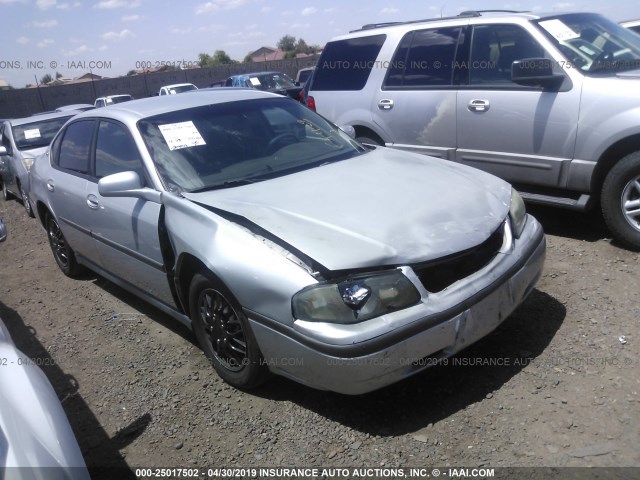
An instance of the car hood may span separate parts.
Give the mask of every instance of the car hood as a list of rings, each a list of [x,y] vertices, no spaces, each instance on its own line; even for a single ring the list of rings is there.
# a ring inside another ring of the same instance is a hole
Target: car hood
[[[19,150],[22,157],[25,158],[35,158],[43,154],[47,151],[48,147],[48,146],[49,145],[30,149],[25,149]]]
[[[400,265],[427,261],[471,248],[485,241],[504,221],[509,211],[511,188],[509,184],[487,173],[447,161],[386,148],[379,148],[354,158],[321,166],[290,175],[244,186],[200,193],[184,193],[185,198],[209,208],[243,217],[314,260],[329,270],[359,269],[377,266]]]

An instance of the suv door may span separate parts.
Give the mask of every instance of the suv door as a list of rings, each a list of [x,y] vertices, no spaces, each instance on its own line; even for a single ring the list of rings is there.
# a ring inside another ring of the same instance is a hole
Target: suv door
[[[99,123],[95,145],[94,166],[94,176],[87,184],[86,201],[88,208],[87,214],[90,219],[90,226],[99,256],[100,267],[131,284],[168,305],[174,306],[173,300],[164,266],[159,237],[159,224],[161,205],[140,199],[125,197],[102,197],[98,190],[98,180],[104,176],[126,171],[135,171],[139,176],[143,184],[147,183],[145,169],[139,152],[134,141],[127,128],[118,122],[101,119]]]
[[[468,78],[467,85],[460,85],[457,102],[457,123],[458,145],[455,160],[492,173],[510,182],[562,188],[563,165],[568,167],[574,154],[578,121],[581,85],[572,84],[568,77],[561,86],[546,89],[541,86],[525,86],[511,82],[511,65],[514,60],[533,58],[552,58],[527,30],[518,25],[510,24],[473,25],[469,58],[467,64]],[[556,63],[553,70],[563,72]]]
[[[456,141],[456,91],[453,86],[457,81],[456,76],[458,72],[453,68],[457,50],[464,41],[463,27],[456,26],[411,31],[402,38],[390,64],[381,89],[376,95],[375,104],[371,106],[373,121],[385,130],[389,138],[393,139],[393,147],[454,160]]]

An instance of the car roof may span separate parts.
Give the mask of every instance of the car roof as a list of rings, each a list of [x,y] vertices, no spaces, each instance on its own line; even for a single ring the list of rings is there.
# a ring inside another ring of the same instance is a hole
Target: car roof
[[[190,83],[177,83],[179,84],[175,84],[165,85],[160,88],[172,88],[182,86],[195,86],[194,84]]]
[[[45,113],[23,118],[13,119],[7,120],[12,126],[16,126],[39,122],[46,120],[64,117],[68,117],[69,118],[77,114],[77,111],[71,110],[67,110],[69,111],[57,112]]]
[[[245,77],[270,74],[275,74],[284,75],[284,73],[279,71],[258,71],[260,72],[255,72],[240,74],[233,75],[229,78],[234,78]]]
[[[573,12],[561,12],[535,13],[528,11],[496,10],[470,10],[462,12],[456,16],[405,21],[370,24],[365,24],[361,28],[351,31],[347,34],[339,36],[331,40],[347,39],[360,36],[364,33],[370,32],[373,34],[389,29],[393,30],[398,29],[413,29],[417,26],[423,25],[430,26],[435,23],[441,23],[449,25],[455,25],[482,22],[488,19],[510,19],[523,21],[539,20],[548,17],[558,17],[571,14]]]
[[[171,95],[150,97],[112,105],[102,108],[87,111],[79,114],[77,118],[86,118],[97,117],[110,118],[122,121],[135,122],[140,119],[174,111],[203,106],[238,101],[265,98],[284,98],[281,96],[253,89],[227,88],[220,88],[195,90],[188,95]]]

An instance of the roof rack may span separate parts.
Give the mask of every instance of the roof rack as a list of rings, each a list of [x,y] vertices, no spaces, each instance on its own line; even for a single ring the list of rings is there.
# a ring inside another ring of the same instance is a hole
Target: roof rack
[[[453,16],[406,21],[389,22],[366,24],[359,29],[349,31],[352,33],[365,30],[369,30],[393,26],[400,25],[405,25],[419,23],[433,22],[447,20],[457,19],[461,17],[478,17],[485,13],[525,13],[528,11],[502,10],[470,10],[468,11],[464,11],[457,15]]]

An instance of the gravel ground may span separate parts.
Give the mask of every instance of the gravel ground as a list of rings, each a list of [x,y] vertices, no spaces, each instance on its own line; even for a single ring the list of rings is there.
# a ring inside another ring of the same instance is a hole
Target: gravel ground
[[[9,240],[0,246],[0,314],[20,349],[40,363],[60,397],[89,467],[144,467],[367,467],[640,466],[640,352],[638,288],[639,256],[612,243],[598,216],[545,209],[530,209],[546,227],[549,254],[542,279],[525,303],[496,331],[452,360],[383,390],[355,397],[316,391],[276,376],[263,387],[250,393],[239,392],[219,380],[188,329],[97,275],[71,281],[57,269],[44,233],[16,200],[0,203],[0,213],[9,227]]]

